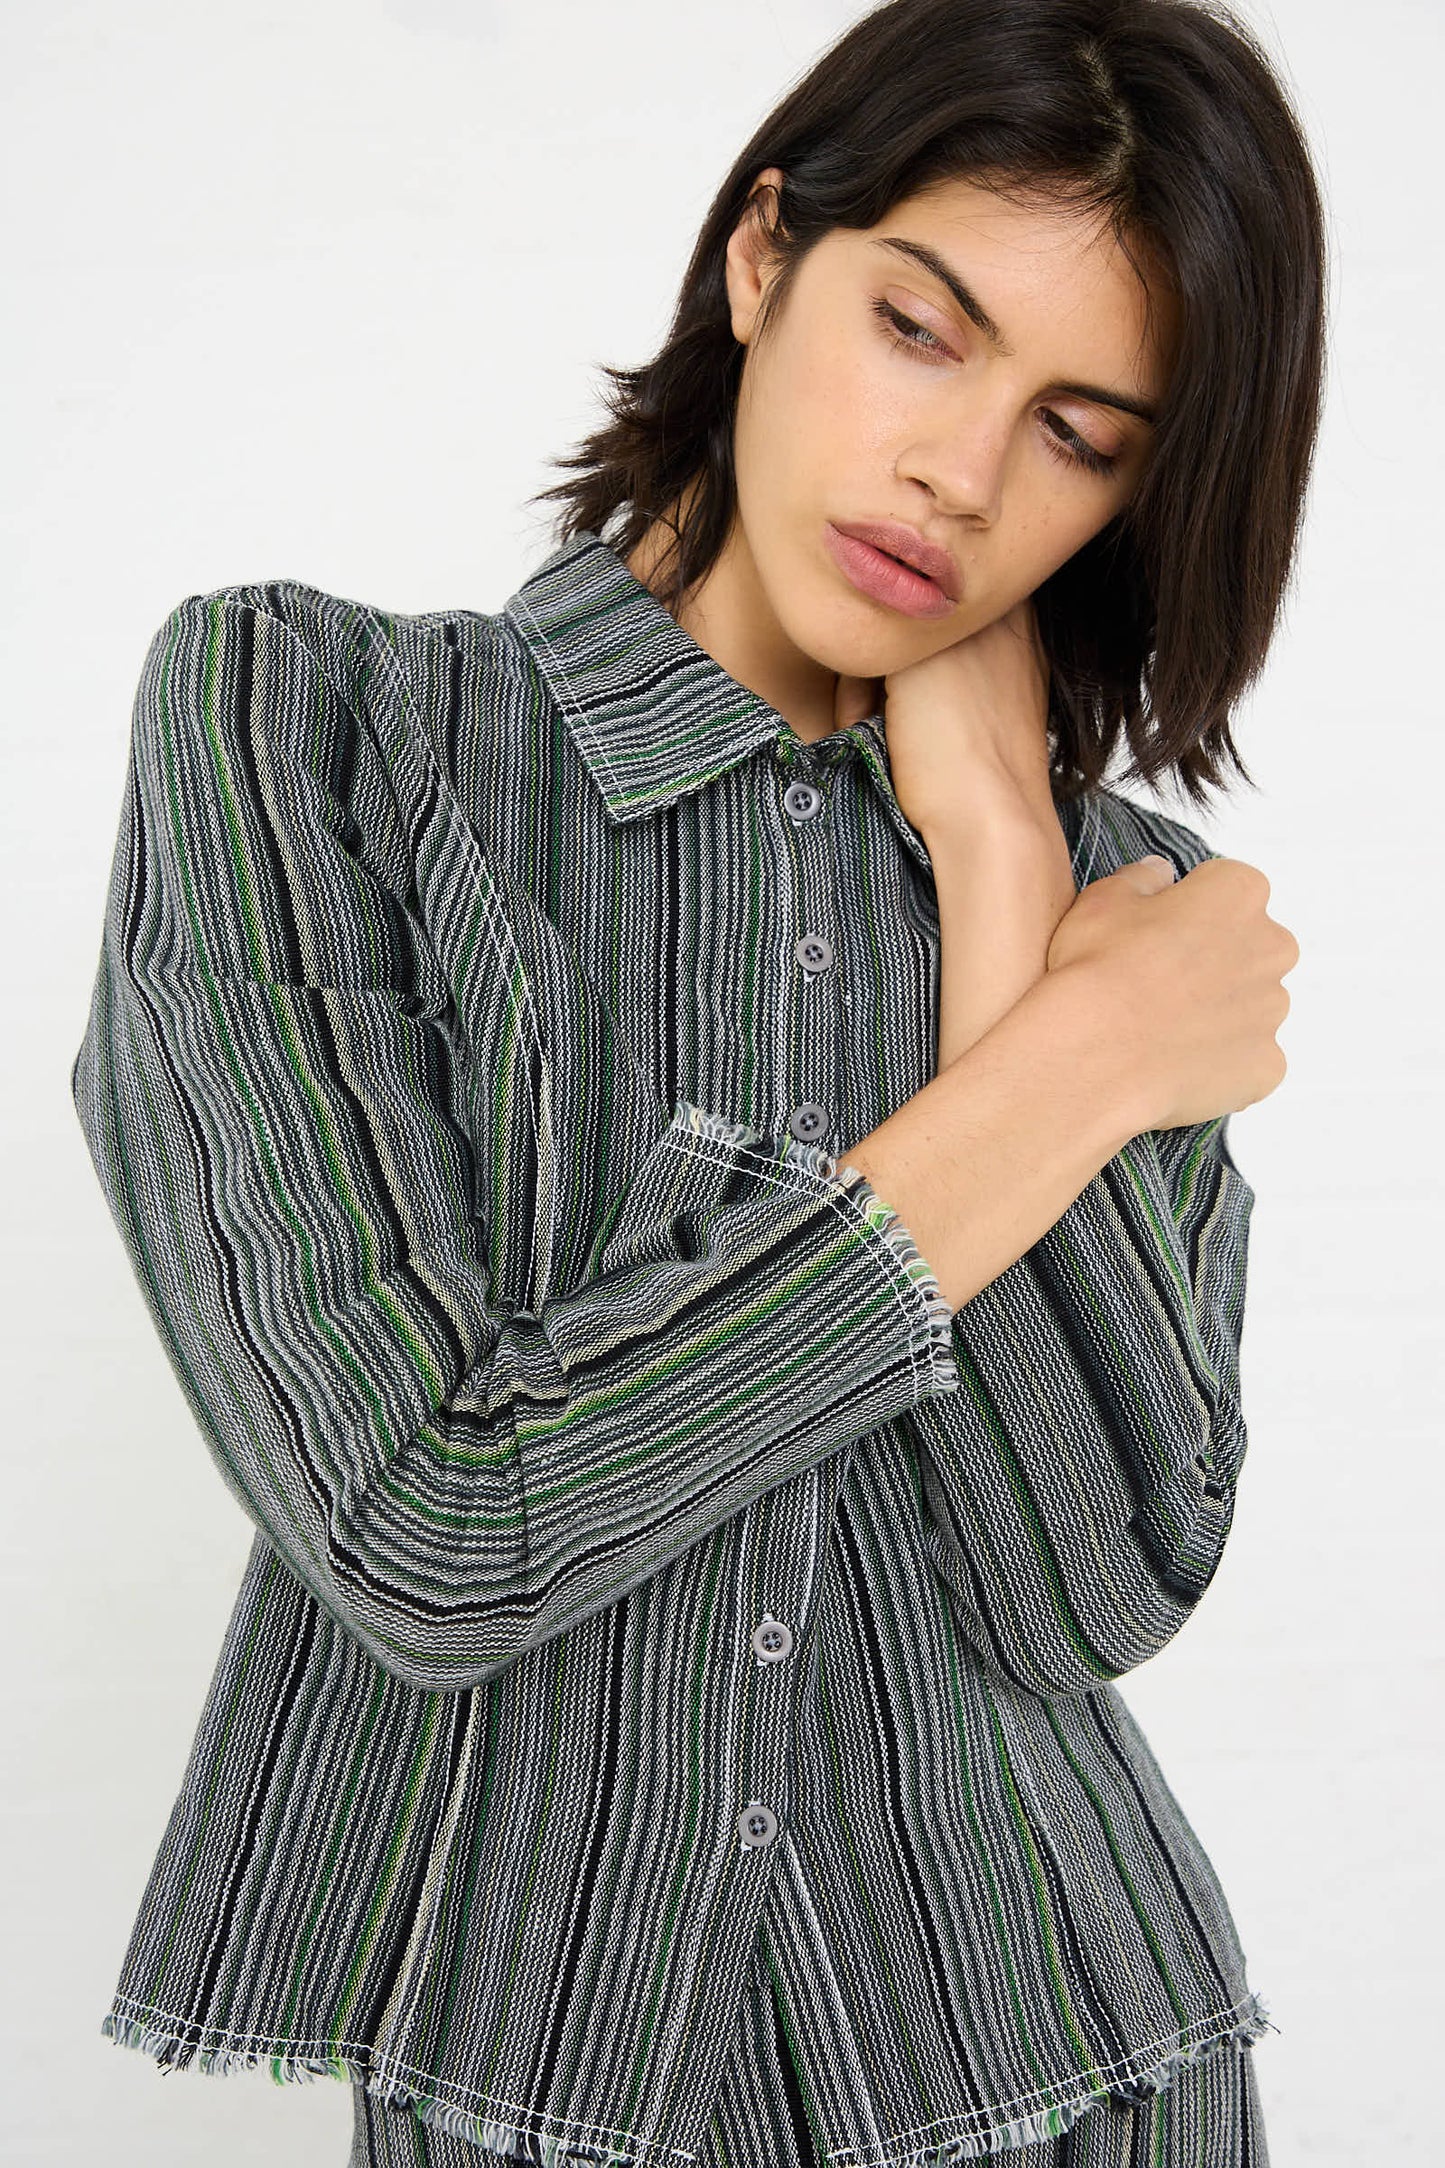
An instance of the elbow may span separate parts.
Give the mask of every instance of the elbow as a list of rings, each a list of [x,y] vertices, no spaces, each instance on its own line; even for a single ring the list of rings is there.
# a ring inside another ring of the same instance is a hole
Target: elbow
[[[602,1608],[608,1597],[600,1596],[578,1614],[554,1601],[524,1603],[491,1590],[481,1599],[399,1610],[394,1600],[383,1608],[334,1589],[322,1597],[339,1625],[357,1641],[379,1668],[409,1688],[432,1694],[458,1694],[493,1682],[529,1653],[572,1628],[591,1609]]]
[[[1156,1656],[1172,1640],[1192,1614],[1198,1598],[1158,1606],[1147,1621],[1118,1619],[1113,1633],[1095,1633],[1089,1641],[1075,1636],[1050,1638],[1037,1632],[1026,1639],[998,1631],[991,1622],[981,1631],[977,1619],[964,1622],[975,1657],[993,1680],[1008,1690],[1051,1701],[1082,1698],[1120,1680]]]
[[[526,1650],[521,1645],[493,1658],[481,1661],[474,1648],[455,1647],[455,1652],[445,1644],[417,1645],[371,1631],[361,1633],[354,1621],[346,1621],[347,1627],[379,1669],[406,1687],[427,1694],[459,1694],[487,1684],[504,1673]]]
[[[1011,1577],[983,1578],[964,1554],[933,1539],[929,1547],[951,1620],[985,1674],[1006,1690],[1050,1700],[1078,1699],[1114,1683],[1159,1654],[1191,1618],[1218,1565],[1232,1505],[1232,1491],[1210,1500],[1186,1522],[1176,1523],[1167,1549],[1151,1542],[1140,1522],[1122,1531],[1107,1555],[1077,1560],[1077,1573],[1058,1571],[1026,1584]]]
[[[357,1560],[333,1551],[329,1585],[314,1591],[340,1628],[352,1638],[384,1673],[410,1688],[433,1694],[456,1694],[491,1683],[547,1635],[538,1631],[535,1614],[496,1586],[445,1589],[432,1579],[426,1589],[398,1587],[394,1575],[384,1587]]]
[[[480,1484],[473,1466],[470,1483],[427,1485],[435,1455],[424,1427],[343,1506],[334,1500],[326,1523],[325,1587],[316,1591],[339,1622],[382,1670],[407,1686],[429,1693],[460,1693],[492,1682],[547,1635],[545,1605],[539,1603],[530,1575],[524,1510],[512,1474],[514,1453],[495,1431],[482,1451],[492,1481]],[[474,1425],[469,1452],[476,1457],[480,1430]],[[455,1409],[439,1427],[455,1431]]]

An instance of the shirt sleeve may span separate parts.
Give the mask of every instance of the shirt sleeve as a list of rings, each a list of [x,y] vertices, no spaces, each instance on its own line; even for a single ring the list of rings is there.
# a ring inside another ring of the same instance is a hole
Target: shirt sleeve
[[[1228,1534],[1247,1439],[1238,1383],[1247,1247],[1254,1192],[1231,1158],[1227,1115],[1209,1123],[1140,1133],[1106,1163],[1045,1236],[952,1315],[960,1390],[907,1411],[902,1421],[916,1443],[925,1505],[925,1540],[961,1628],[989,1668],[1010,1683],[1051,1697],[1092,1690],[1155,1655],[1189,1617],[1216,1570]]]
[[[626,1077],[626,1173],[587,1234],[588,1272],[529,1311],[495,1298],[491,1246],[504,1210],[549,1222],[567,1145],[550,1127],[543,1041],[530,1056],[501,1041],[537,1005],[520,958],[501,937],[482,944],[491,978],[464,1031],[422,916],[405,819],[361,700],[342,700],[311,644],[283,620],[224,590],[186,599],[154,635],[141,671],[98,966],[70,1088],[95,1169],[167,1354],[223,1478],[294,1574],[388,1672],[426,1689],[466,1688],[640,1584],[754,1500],[930,1394],[957,1389],[946,1302],[899,1219],[860,1176],[789,1132],[770,1136],[679,1098],[670,1114]],[[493,1018],[498,1043],[473,1043],[480,1013]]]

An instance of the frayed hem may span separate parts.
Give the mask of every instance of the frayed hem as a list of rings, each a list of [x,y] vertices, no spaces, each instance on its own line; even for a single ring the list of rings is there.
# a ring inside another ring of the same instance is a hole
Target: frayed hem
[[[1064,2136],[1086,2115],[1112,2102],[1140,2106],[1168,2089],[1178,2071],[1224,2051],[1242,2052],[1275,2027],[1262,1998],[1252,1994],[1231,2013],[1234,2022],[1225,2030],[1177,2047],[1169,2054],[1132,2072],[1124,2065],[1096,2090],[994,2125],[990,2129],[899,2152],[864,2155],[856,2148],[829,2152],[827,2168],[944,2168],[953,2161],[980,2158]]]
[[[845,1188],[849,1201],[860,1214],[873,1235],[882,1241],[897,1266],[909,1278],[923,1303],[925,1318],[921,1348],[930,1365],[932,1390],[955,1389],[961,1384],[952,1335],[953,1312],[943,1295],[935,1271],[918,1248],[911,1231],[894,1206],[884,1200],[858,1168],[829,1159],[829,1170]]]
[[[580,2125],[565,2133],[544,2133],[485,2117],[422,2090],[403,2075],[376,2065],[370,2050],[359,2043],[276,2043],[278,2053],[253,2037],[231,2035],[236,2044],[201,2045],[196,2037],[112,2009],[102,2021],[102,2036],[153,2057],[162,2073],[196,2064],[203,2073],[225,2075],[237,2069],[265,2067],[275,2083],[303,2082],[326,2076],[363,2086],[369,2095],[413,2113],[424,2124],[490,2152],[538,2168],[662,2168],[691,2161],[695,2155],[643,2141],[616,2143],[616,2133],[595,2133]],[[1262,1998],[1253,1994],[1236,2007],[1231,2025],[1132,2071],[1123,2065],[1095,2090],[975,2132],[901,2152],[864,2156],[856,2147],[828,2153],[828,2168],[944,2168],[953,2161],[980,2158],[1064,2136],[1087,2114],[1111,2102],[1141,2104],[1166,2091],[1180,2070],[1227,2050],[1243,2051],[1275,2027]]]
[[[576,2125],[563,2133],[541,2132],[482,2116],[419,2089],[406,2077],[378,2066],[367,2049],[359,2043],[344,2043],[349,2052],[316,2046],[316,2052],[307,2052],[307,2043],[288,2043],[283,2052],[269,2052],[265,2043],[237,2035],[238,2045],[204,2045],[171,2027],[151,2024],[112,2009],[102,2021],[101,2034],[118,2045],[149,2054],[163,2074],[195,2064],[202,2073],[224,2076],[238,2070],[264,2067],[276,2083],[310,2082],[324,2076],[363,2086],[368,2095],[413,2114],[424,2124],[489,2152],[538,2168],[681,2168],[694,2157],[674,2148],[661,2148],[644,2141],[618,2149],[614,2136]]]
[[[943,1294],[932,1264],[924,1257],[897,1208],[880,1196],[862,1170],[846,1163],[822,1145],[782,1132],[771,1138],[749,1125],[714,1113],[680,1097],[675,1100],[670,1128],[676,1138],[713,1146],[735,1157],[751,1157],[774,1167],[801,1171],[811,1182],[819,1180],[830,1186],[833,1204],[883,1248],[891,1272],[901,1272],[910,1283],[922,1311],[912,1321],[912,1355],[927,1365],[927,1393],[959,1388],[960,1378],[952,1331],[953,1312]]]
[[[184,2069],[195,2063],[203,2074],[227,2075],[234,2069],[257,2068],[264,2064],[277,2082],[292,2082],[326,2076],[365,2080],[369,2066],[348,2055],[333,2052],[309,2054],[294,2046],[273,2055],[255,2041],[232,2047],[220,2045],[204,2046],[186,2033],[111,2010],[102,2021],[101,2034],[118,2045],[135,2049],[153,2058],[163,2073]]]
[[[654,2148],[639,2151],[617,2150],[604,2139],[589,2136],[585,2126],[563,2135],[519,2131],[515,2125],[478,2117],[458,2106],[417,2091],[399,2078],[383,2076],[367,2084],[367,2091],[400,2107],[409,2109],[422,2123],[488,2151],[543,2168],[636,2168],[636,2164],[667,2159],[687,2164],[696,2157],[671,2148],[663,2155]]]

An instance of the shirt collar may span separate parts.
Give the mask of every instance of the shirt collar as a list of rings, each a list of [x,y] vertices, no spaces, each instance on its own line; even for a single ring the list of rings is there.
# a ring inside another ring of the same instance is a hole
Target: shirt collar
[[[883,719],[876,715],[817,741],[802,740],[775,708],[734,678],[687,633],[606,540],[584,531],[554,551],[505,603],[504,610],[551,692],[612,819],[628,821],[693,791],[769,744],[784,770],[803,773],[853,755],[864,759],[903,843],[924,868],[932,869],[926,845],[904,815],[891,786]]]

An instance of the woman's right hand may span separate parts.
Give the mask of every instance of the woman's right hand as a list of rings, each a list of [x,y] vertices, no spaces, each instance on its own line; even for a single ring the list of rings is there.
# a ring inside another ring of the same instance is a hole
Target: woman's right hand
[[[1265,911],[1271,884],[1258,868],[1231,857],[1210,858],[1176,879],[1168,860],[1152,854],[1084,887],[1056,927],[1047,954],[1048,970],[1085,966],[1110,1006],[1143,1127],[1163,1128],[1206,1121],[1256,1102],[1278,1088],[1288,1065],[1275,1039],[1291,1005],[1281,981],[1299,960],[1296,937]]]

